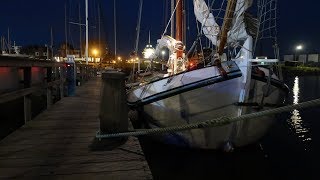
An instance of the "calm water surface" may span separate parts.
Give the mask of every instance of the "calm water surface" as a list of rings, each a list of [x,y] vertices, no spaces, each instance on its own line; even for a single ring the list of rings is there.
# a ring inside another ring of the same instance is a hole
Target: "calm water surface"
[[[303,110],[294,110],[289,113],[278,114],[276,122],[264,138],[255,144],[245,147],[237,149],[232,153],[224,153],[219,151],[207,150],[199,150],[181,149],[171,146],[161,144],[145,137],[140,139],[142,145],[154,177],[154,179],[254,179],[320,179],[320,160],[319,155],[320,151],[320,107]],[[294,77],[286,78],[285,81],[291,90],[288,99],[288,103],[295,104],[320,97],[320,77],[308,76],[310,77]]]

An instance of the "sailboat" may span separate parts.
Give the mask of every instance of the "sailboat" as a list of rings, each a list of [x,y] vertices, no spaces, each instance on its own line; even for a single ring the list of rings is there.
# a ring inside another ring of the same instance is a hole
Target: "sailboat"
[[[176,0],[176,33],[175,38],[165,35],[159,39],[155,54],[163,47],[167,47],[170,51],[170,56],[168,62],[168,73],[162,78],[143,85],[128,93],[128,103],[131,108],[137,109],[150,128],[168,127],[200,122],[225,116],[234,117],[269,109],[281,104],[288,91],[287,86],[277,77],[275,72],[264,64],[276,63],[278,59],[253,59],[253,38],[247,31],[243,22],[244,13],[253,1],[247,0],[228,0],[226,8],[222,28],[218,25],[204,0],[193,0],[195,15],[198,21],[202,23],[202,30],[205,36],[211,40],[212,44],[216,46],[216,53],[211,59],[211,65],[195,70],[188,70],[188,61],[182,40],[182,6],[183,0]],[[255,120],[246,120],[232,123],[222,126],[184,131],[156,136],[156,138],[166,143],[186,147],[206,149],[218,149],[226,146],[235,147],[241,147],[258,141],[268,130],[273,122],[274,116],[268,116]],[[221,56],[229,43],[240,40],[244,42],[236,57],[228,60],[222,60]]]

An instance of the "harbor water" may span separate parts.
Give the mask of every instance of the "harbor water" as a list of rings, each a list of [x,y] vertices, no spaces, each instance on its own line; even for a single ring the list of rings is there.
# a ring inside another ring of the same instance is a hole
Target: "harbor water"
[[[204,150],[184,149],[162,144],[147,137],[139,138],[153,175],[154,179],[214,179],[218,178],[229,179],[319,179],[317,171],[320,158],[318,154],[320,146],[320,107],[316,107],[302,110],[293,110],[293,112],[277,114],[276,121],[267,134],[257,143],[244,147],[236,149],[233,153],[227,153],[215,150]],[[289,77],[284,80],[291,89],[287,102],[293,104],[310,100],[320,97],[320,76],[305,76],[303,77]]]
[[[314,108],[299,110],[294,110],[289,113],[278,114],[275,123],[264,137],[257,143],[237,149],[231,153],[227,153],[215,150],[206,150],[184,149],[162,144],[147,137],[142,137],[139,139],[153,175],[154,179],[250,179],[319,179],[317,170],[320,158],[318,153],[320,149],[320,106]],[[306,101],[320,97],[320,76],[306,76],[302,77],[291,77],[284,79],[291,90],[287,101],[292,104]],[[7,135],[23,124],[23,113],[22,100],[20,99],[12,102],[0,105],[1,117],[2,120],[1,127],[0,139]],[[42,93],[38,93],[33,102],[33,118],[37,114],[42,111],[45,106]],[[13,115],[11,109],[15,108],[16,116]]]

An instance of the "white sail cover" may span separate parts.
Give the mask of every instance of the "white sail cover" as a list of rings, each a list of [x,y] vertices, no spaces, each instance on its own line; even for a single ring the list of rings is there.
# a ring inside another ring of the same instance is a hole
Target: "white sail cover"
[[[207,38],[210,39],[213,44],[217,46],[218,42],[217,38],[220,31],[219,25],[216,22],[214,17],[212,13],[210,13],[209,9],[205,1],[203,0],[193,0],[194,6],[194,12],[197,19],[202,25],[203,27],[202,31]],[[236,6],[234,15],[233,24],[230,31],[228,33],[228,42],[233,42],[241,40],[245,40],[248,36],[247,32],[246,31],[244,20],[244,13],[252,4],[252,0],[238,0]]]
[[[217,24],[213,15],[208,8],[204,0],[193,0],[194,7],[194,11],[196,19],[202,24],[202,30],[205,36],[209,39],[210,39],[213,44],[216,45],[218,44],[217,39],[217,37],[220,31],[219,25]]]
[[[231,29],[228,33],[228,42],[233,42],[241,40],[246,40],[248,36],[248,33],[247,35],[244,19],[244,14],[247,9],[252,5],[252,0],[238,0],[236,6],[234,15],[233,24]]]

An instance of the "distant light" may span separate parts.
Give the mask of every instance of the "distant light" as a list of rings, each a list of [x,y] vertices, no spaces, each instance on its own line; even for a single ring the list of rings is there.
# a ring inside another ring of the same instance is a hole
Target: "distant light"
[[[94,56],[97,56],[99,53],[100,52],[96,49],[93,49],[92,52]]]
[[[162,55],[165,55],[166,53],[163,49],[161,52]]]
[[[144,49],[143,54],[145,59],[149,59],[155,52],[155,49],[153,48],[148,47]]]
[[[121,60],[121,57],[119,55],[118,60]]]
[[[297,47],[296,45],[296,50],[302,50],[303,48],[303,46],[302,45],[298,45]]]

